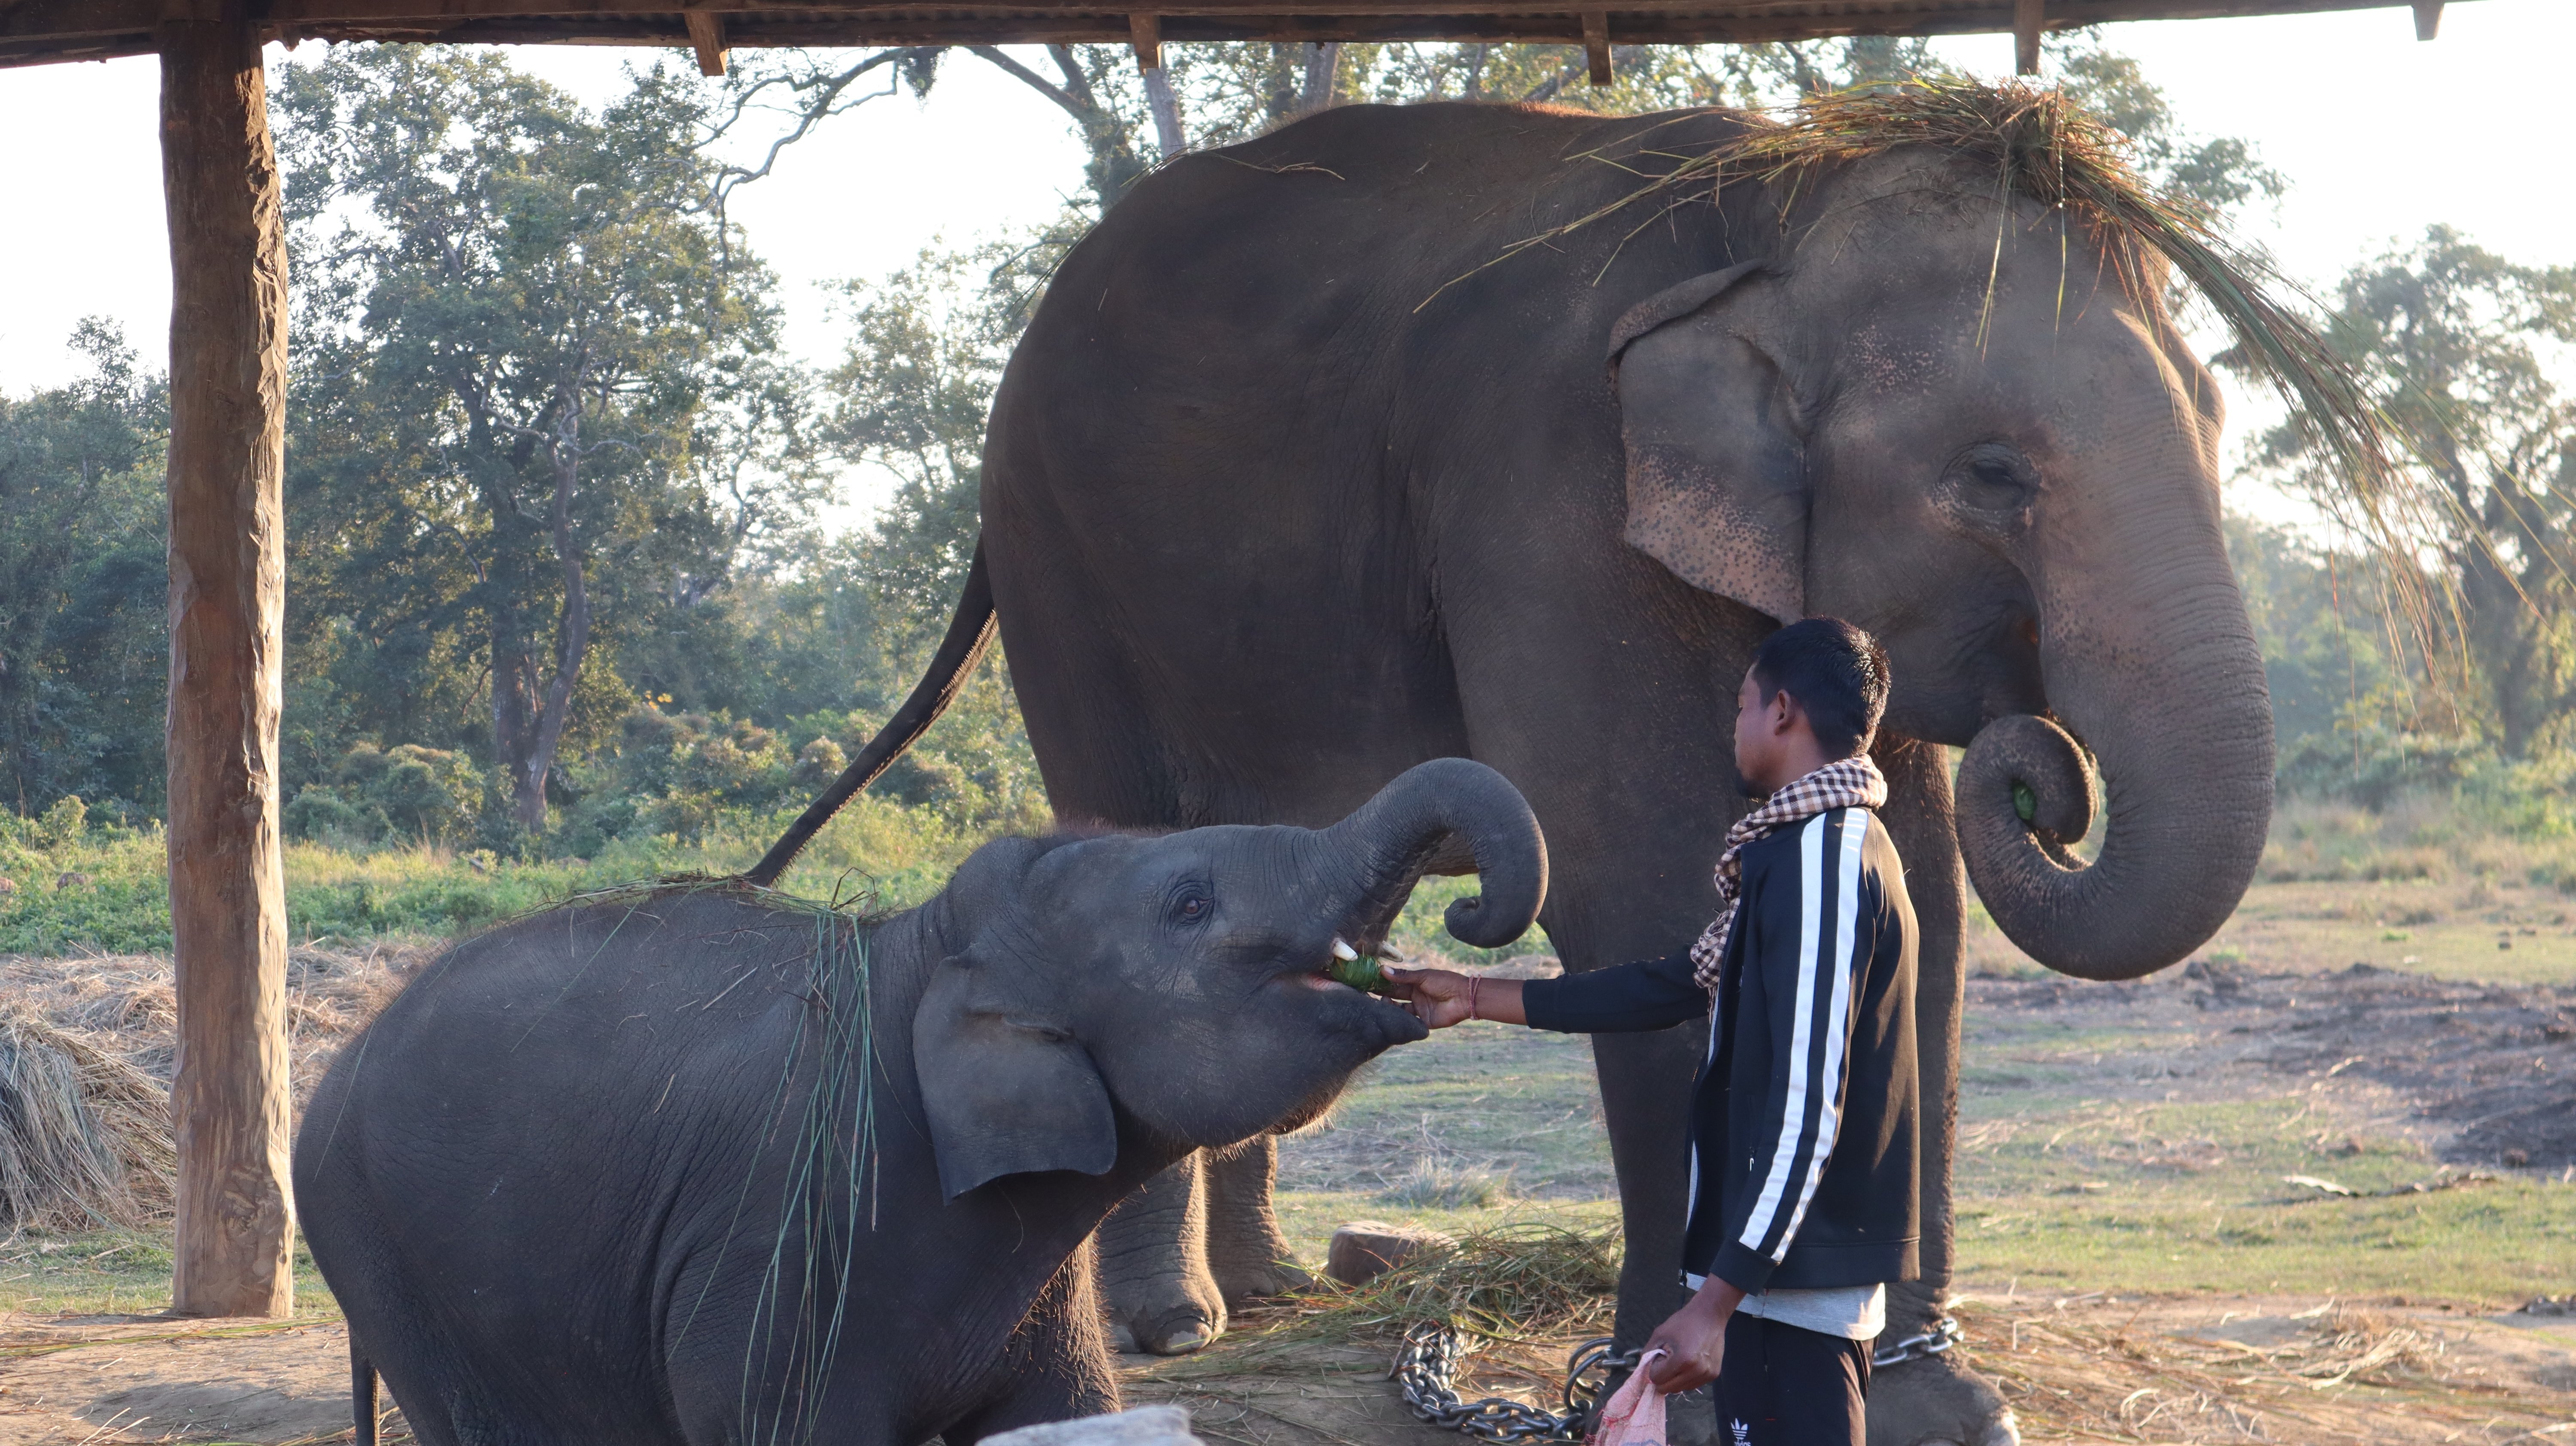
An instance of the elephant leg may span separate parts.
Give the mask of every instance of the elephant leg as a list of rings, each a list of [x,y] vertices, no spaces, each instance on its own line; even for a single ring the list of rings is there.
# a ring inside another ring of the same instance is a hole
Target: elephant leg
[[[1112,1345],[1120,1351],[1172,1355],[1197,1351],[1221,1336],[1228,1320],[1223,1295],[1207,1268],[1207,1206],[1202,1153],[1193,1153],[1126,1198],[1097,1231],[1099,1297]]]
[[[1687,1211],[1688,1116],[1670,1103],[1687,1098],[1706,1033],[1704,1025],[1640,1034],[1594,1035],[1591,1040],[1619,1189],[1625,1245],[1615,1327],[1622,1348],[1637,1347],[1685,1301],[1679,1270]]]
[[[1625,1244],[1614,1329],[1620,1349],[1635,1350],[1683,1303],[1688,1293],[1679,1279],[1687,1212],[1688,1115],[1672,1103],[1687,1098],[1706,1037],[1705,1024],[1647,1033],[1593,1035],[1591,1041],[1618,1182]],[[1670,1446],[1710,1446],[1718,1437],[1711,1396],[1705,1387],[1672,1400],[1666,1426]],[[1606,1384],[1600,1399],[1605,1402],[1627,1374],[1622,1371]]]
[[[1010,1339],[1005,1352],[1005,1393],[940,1432],[947,1446],[969,1446],[984,1437],[1025,1426],[1115,1412],[1121,1408],[1121,1395],[1103,1335],[1100,1306],[1095,1291],[1095,1245],[1089,1242],[1071,1256],[1039,1296]]]
[[[1231,1149],[1208,1155],[1204,1173],[1207,1197],[1207,1264],[1228,1306],[1303,1290],[1312,1284],[1312,1277],[1295,1263],[1292,1249],[1280,1229],[1272,1201],[1277,1171],[1277,1138],[1264,1134]]]
[[[1965,887],[1955,827],[1947,756],[1942,748],[1889,737],[1874,752],[1891,788],[1882,816],[1902,860],[1918,923],[1917,1040],[1921,1095],[1920,1278],[1891,1288],[1884,1345],[1927,1332],[1946,1313],[1954,1267],[1953,1161],[1956,1141],[1958,1057],[1963,1012]],[[2018,1446],[2017,1422],[1999,1391],[1953,1352],[1888,1366],[1874,1373],[1868,1392],[1868,1446]]]

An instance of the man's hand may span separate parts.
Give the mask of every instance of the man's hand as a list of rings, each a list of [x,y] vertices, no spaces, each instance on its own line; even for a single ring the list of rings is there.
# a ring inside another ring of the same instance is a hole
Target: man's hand
[[[1392,996],[1405,1002],[1407,1009],[1429,1029],[1439,1030],[1468,1020],[1471,979],[1466,975],[1442,969],[1407,969],[1382,965],[1381,972],[1392,987]]]
[[[1726,1327],[1744,1292],[1713,1277],[1695,1296],[1650,1335],[1646,1349],[1667,1352],[1649,1373],[1657,1390],[1670,1394],[1693,1390],[1716,1379],[1722,1365]]]

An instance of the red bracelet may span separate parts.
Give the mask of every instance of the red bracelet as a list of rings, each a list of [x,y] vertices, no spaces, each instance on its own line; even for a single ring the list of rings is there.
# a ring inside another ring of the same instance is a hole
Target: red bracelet
[[[1473,1020],[1478,1018],[1478,999],[1481,983],[1481,976],[1470,976],[1470,988],[1467,1019]]]

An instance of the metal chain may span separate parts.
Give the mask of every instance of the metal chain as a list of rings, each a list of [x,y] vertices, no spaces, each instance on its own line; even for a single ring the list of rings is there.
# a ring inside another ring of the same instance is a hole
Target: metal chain
[[[1566,1409],[1560,1414],[1506,1398],[1488,1397],[1468,1402],[1457,1394],[1452,1383],[1468,1349],[1463,1334],[1440,1322],[1426,1322],[1409,1329],[1389,1375],[1400,1384],[1409,1410],[1423,1421],[1492,1443],[1578,1441],[1610,1373],[1635,1366],[1638,1351],[1618,1352],[1611,1337],[1586,1340],[1572,1351],[1562,1397]],[[1587,1379],[1596,1371],[1604,1376],[1599,1382]]]
[[[1871,1361],[1873,1369],[1880,1369],[1949,1352],[1961,1343],[1962,1328],[1955,1317],[1944,1315],[1927,1331],[1875,1349]]]
[[[1468,1350],[1464,1335],[1445,1324],[1426,1322],[1409,1329],[1390,1372],[1412,1413],[1427,1423],[1495,1443],[1579,1441],[1611,1374],[1635,1367],[1641,1351],[1618,1351],[1610,1336],[1585,1340],[1572,1351],[1562,1395],[1565,1410],[1559,1414],[1503,1397],[1462,1400],[1452,1384]],[[1871,1361],[1874,1370],[1944,1354],[1961,1344],[1960,1322],[1945,1314],[1926,1331],[1874,1349]]]

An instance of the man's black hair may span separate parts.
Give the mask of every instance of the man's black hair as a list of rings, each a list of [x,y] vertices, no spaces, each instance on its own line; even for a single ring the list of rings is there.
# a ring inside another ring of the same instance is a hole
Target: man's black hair
[[[1751,670],[1765,705],[1785,689],[1800,705],[1820,746],[1837,758],[1856,755],[1867,747],[1883,715],[1889,687],[1889,669],[1885,652],[1869,633],[1836,617],[1810,617],[1778,629],[1758,646]]]

